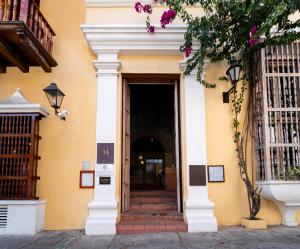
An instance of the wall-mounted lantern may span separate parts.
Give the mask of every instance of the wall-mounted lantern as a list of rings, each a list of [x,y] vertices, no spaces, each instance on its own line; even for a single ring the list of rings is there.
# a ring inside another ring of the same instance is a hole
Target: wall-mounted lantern
[[[51,83],[50,85],[43,89],[46,94],[46,95],[51,106],[52,107],[55,109],[55,113],[61,120],[65,120],[67,116],[68,112],[65,110],[58,112],[58,109],[60,109],[63,99],[65,95],[57,86],[55,83]]]
[[[229,67],[226,73],[226,74],[229,78],[231,82],[232,86],[230,90],[226,92],[223,92],[223,103],[229,103],[229,97],[230,95],[236,87],[237,84],[240,79],[240,73],[242,69],[242,66],[236,63]]]

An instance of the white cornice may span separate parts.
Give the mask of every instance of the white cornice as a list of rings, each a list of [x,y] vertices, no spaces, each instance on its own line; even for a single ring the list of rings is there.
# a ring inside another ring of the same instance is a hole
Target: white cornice
[[[181,54],[180,47],[184,42],[184,34],[186,30],[186,27],[182,25],[170,25],[168,28],[164,29],[157,27],[155,33],[153,34],[148,33],[144,25],[137,26],[129,25],[109,26],[85,24],[81,26],[83,32],[92,50],[97,54],[107,51],[115,50],[119,51],[119,54],[156,54],[154,53],[163,54]]]
[[[22,94],[19,88],[17,88],[15,92],[7,99],[3,101],[0,101],[0,113],[39,113],[44,116],[46,116],[49,114],[45,108],[44,108],[39,104],[29,102]]]
[[[135,3],[138,0],[85,0],[85,3],[86,7],[91,8],[95,7],[108,8],[128,7],[133,7]],[[150,4],[154,1],[152,0],[141,0],[139,1],[143,4]],[[189,6],[192,7],[199,7],[199,4],[195,4],[195,6]],[[185,3],[184,6],[186,6]]]
[[[102,74],[111,75],[117,75],[121,67],[121,62],[117,60],[118,61],[101,61],[97,60],[99,61],[93,61],[94,66],[97,70],[97,74],[104,75]]]
[[[134,5],[136,1],[134,0],[85,0],[86,6],[87,7],[130,7],[134,6]],[[149,0],[142,0],[143,3],[150,3],[153,1]]]

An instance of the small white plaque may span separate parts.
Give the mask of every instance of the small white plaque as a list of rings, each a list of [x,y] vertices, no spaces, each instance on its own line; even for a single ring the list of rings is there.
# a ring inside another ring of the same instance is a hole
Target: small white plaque
[[[94,171],[81,171],[80,176],[80,188],[94,188]]]
[[[215,165],[213,166],[208,166],[208,181],[211,182],[223,182],[225,181],[224,170],[224,166],[222,165]]]
[[[114,169],[113,165],[97,165],[97,176],[100,177],[110,177],[114,176]]]
[[[82,161],[82,170],[90,170],[91,168],[91,166],[90,161]]]

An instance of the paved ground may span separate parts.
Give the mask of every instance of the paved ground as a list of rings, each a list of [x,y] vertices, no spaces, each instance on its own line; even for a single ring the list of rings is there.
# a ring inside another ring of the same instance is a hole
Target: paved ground
[[[294,228],[289,228],[281,226],[277,226],[261,231],[249,231],[239,227],[233,227],[221,229],[216,233],[200,233],[196,234],[180,233],[141,234],[137,235],[100,236],[85,236],[83,231],[65,231],[45,232],[35,236],[0,236],[0,248],[3,249],[76,249],[126,249],[183,249],[260,249],[300,249],[300,227]]]

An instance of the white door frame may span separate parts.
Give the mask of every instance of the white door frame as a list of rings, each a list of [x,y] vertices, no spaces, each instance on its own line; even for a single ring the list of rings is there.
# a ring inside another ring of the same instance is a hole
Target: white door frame
[[[144,25],[105,25],[86,24],[82,26],[82,30],[91,48],[98,58],[94,63],[98,77],[97,82],[98,86],[97,97],[97,134],[96,143],[117,143],[117,118],[120,111],[116,107],[118,88],[118,76],[121,62],[117,59],[119,54],[136,54],[140,55],[153,54],[165,55],[172,54],[180,55],[180,47],[184,42],[184,34],[187,28],[182,25],[172,25],[167,29],[157,28],[154,35],[147,33]],[[185,135],[181,141],[184,147],[185,155],[182,166],[186,176],[184,189],[185,194],[184,207],[184,217],[188,225],[188,232],[217,231],[217,223],[214,213],[214,204],[208,199],[208,185],[202,186],[191,186],[189,182],[189,165],[207,165],[206,138],[205,89],[197,80],[196,73],[192,72],[191,74],[182,76],[182,81],[181,106],[184,115],[181,116],[181,123],[184,130],[182,131]],[[116,182],[113,182],[108,186],[101,186],[96,178],[94,198],[89,205],[89,215],[86,225],[86,234],[115,234],[118,204]],[[102,174],[111,175],[112,182],[116,180],[116,168],[121,166],[115,164],[105,167],[107,172],[103,172],[105,166],[97,163],[95,178]],[[186,59],[180,64],[183,71],[186,67]],[[198,49],[196,44],[193,49]]]

